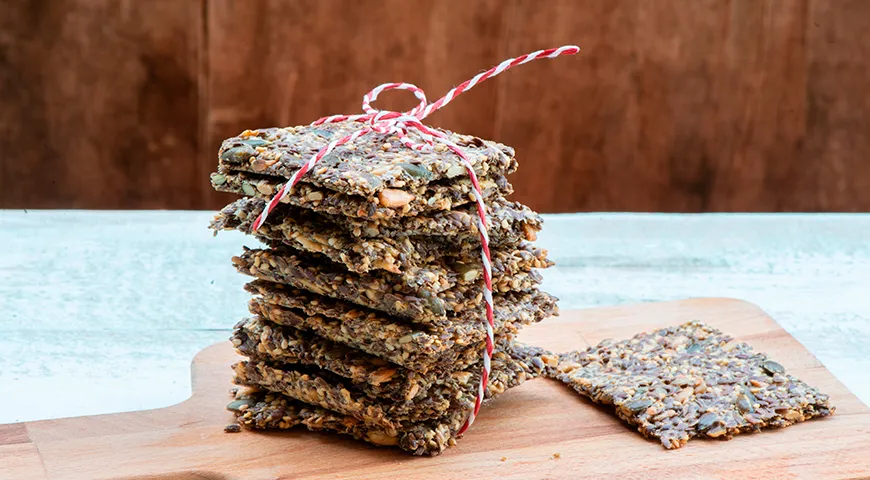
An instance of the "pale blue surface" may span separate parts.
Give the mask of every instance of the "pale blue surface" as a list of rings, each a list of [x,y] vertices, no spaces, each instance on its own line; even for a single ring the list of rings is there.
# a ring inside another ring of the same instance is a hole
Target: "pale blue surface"
[[[0,423],[162,407],[181,401],[190,394],[189,363],[199,349],[227,338],[232,325],[246,314],[245,277],[238,274],[228,261],[248,239],[233,231],[213,238],[206,226],[213,212],[164,212],[0,211],[0,371]],[[707,296],[740,298],[760,305],[813,352],[866,403],[870,403],[870,385],[865,380],[870,363],[866,345],[870,345],[870,215],[680,215],[580,214],[549,216],[540,239],[559,266],[545,272],[545,288],[560,297],[563,309]]]

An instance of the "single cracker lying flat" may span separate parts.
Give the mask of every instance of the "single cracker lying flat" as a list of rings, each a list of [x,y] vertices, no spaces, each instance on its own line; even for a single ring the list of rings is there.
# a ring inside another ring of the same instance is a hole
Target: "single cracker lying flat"
[[[437,146],[430,151],[419,151],[404,147],[395,135],[373,133],[359,138],[353,144],[339,146],[325,157],[301,181],[351,195],[371,196],[388,189],[407,190],[441,180],[451,180],[467,176],[462,160],[443,146]],[[258,174],[288,178],[310,160],[309,159],[330,142],[359,130],[363,125],[357,122],[347,121],[320,125],[262,129],[244,132],[223,142],[219,151],[220,167],[225,170],[245,171]],[[513,149],[504,145],[470,136],[441,130],[449,140],[463,148],[478,177],[497,174],[506,175],[514,172],[517,167]]]
[[[596,403],[614,406],[618,416],[638,429],[644,436],[658,438],[664,447],[670,449],[682,447],[692,437],[700,436],[729,439],[737,433],[757,431],[765,427],[782,427],[813,418],[831,415],[834,411],[827,396],[787,373],[782,365],[755,351],[750,346],[700,322],[691,322],[686,324],[637,335],[631,339],[615,342],[607,340],[585,351],[568,353],[560,356],[556,377]]]
[[[328,230],[338,228],[355,237],[379,240],[386,238],[405,240],[409,238],[414,244],[425,243],[420,254],[424,259],[431,254],[449,255],[459,251],[477,251],[479,244],[476,205],[465,206],[449,211],[442,211],[414,217],[401,217],[390,220],[371,220],[326,214],[283,204],[279,204],[261,228],[261,232],[281,231],[302,234],[301,227],[307,226]],[[518,244],[521,240],[534,241],[542,227],[542,220],[539,215],[520,203],[508,201],[502,198],[495,198],[487,202],[488,235],[492,246]],[[265,200],[253,197],[245,197],[228,204],[215,217],[210,226],[214,231],[233,229],[251,233],[254,220],[259,216],[265,205]],[[443,245],[429,245],[440,241]]]
[[[416,216],[422,214],[449,210],[474,202],[472,182],[467,177],[444,184],[429,184],[410,190],[383,190],[377,196],[369,197],[346,194],[304,183],[296,185],[290,194],[282,199],[283,203],[322,213],[367,219],[392,219],[404,216]],[[234,171],[222,171],[211,175],[212,186],[217,191],[269,200],[286,183],[287,179]],[[507,196],[513,193],[513,187],[504,176],[497,175],[491,178],[485,177],[479,180],[481,194],[484,199]]]
[[[413,423],[406,422],[400,431],[367,425],[362,421],[350,415],[345,415],[317,406],[313,406],[279,394],[256,389],[246,389],[238,392],[227,408],[234,412],[240,425],[253,430],[286,430],[301,425],[312,431],[334,432],[350,436],[377,446],[395,446],[416,455],[434,456],[455,445],[458,432],[468,413],[456,409],[438,420]]]

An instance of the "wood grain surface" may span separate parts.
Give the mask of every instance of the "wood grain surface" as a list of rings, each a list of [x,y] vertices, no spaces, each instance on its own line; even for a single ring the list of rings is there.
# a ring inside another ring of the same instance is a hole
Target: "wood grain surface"
[[[73,0],[28,1],[2,0],[0,8],[0,126],[0,208],[201,208],[211,162],[196,161],[200,156],[200,61],[203,45],[202,10],[199,0],[157,1],[152,2]]]
[[[605,338],[626,338],[636,333],[696,319],[707,322],[770,354],[792,373],[829,394],[838,411],[833,417],[757,434],[739,435],[729,442],[696,439],[680,450],[666,451],[656,441],[646,440],[604,409],[587,402],[560,383],[545,379],[533,380],[504,394],[484,409],[474,426],[456,446],[435,458],[412,457],[392,448],[379,448],[345,438],[298,429],[287,432],[223,434],[222,427],[232,419],[224,409],[231,376],[229,364],[237,360],[227,342],[204,350],[193,362],[193,397],[179,405],[159,410],[4,425],[0,425],[0,478],[136,478],[140,479],[333,478],[713,478],[856,478],[870,476],[870,411],[797,342],[757,307],[737,300],[699,299],[675,302],[568,312],[523,331],[521,340],[557,351],[584,348]]]
[[[498,140],[516,147],[521,163],[514,197],[541,211],[870,211],[870,2],[863,0],[544,0],[419,0],[244,0],[0,0],[0,208],[219,208],[231,198],[210,191],[207,175],[214,167],[220,140],[248,128],[307,123],[325,114],[358,112],[361,95],[381,82],[406,81],[422,86],[433,100],[454,85],[505,58],[570,42],[584,48],[581,56],[528,66],[482,85],[429,119],[431,124]],[[392,92],[377,104],[392,109],[412,107],[411,97]]]

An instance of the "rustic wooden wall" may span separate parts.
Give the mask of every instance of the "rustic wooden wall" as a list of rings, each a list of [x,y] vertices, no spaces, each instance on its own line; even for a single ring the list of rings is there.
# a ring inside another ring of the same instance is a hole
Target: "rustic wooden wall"
[[[418,0],[0,0],[0,208],[218,208],[229,198],[211,191],[207,181],[220,140],[246,128],[306,123],[324,114],[358,112],[361,94],[385,81],[409,81],[425,88],[433,100],[454,85],[505,58],[540,48],[572,43],[585,49],[578,57],[535,63],[488,82],[429,119],[431,124],[502,141],[516,147],[521,160],[515,197],[542,211],[626,210],[656,211],[870,211],[870,0]],[[410,107],[413,101],[397,92],[377,103],[384,108]]]

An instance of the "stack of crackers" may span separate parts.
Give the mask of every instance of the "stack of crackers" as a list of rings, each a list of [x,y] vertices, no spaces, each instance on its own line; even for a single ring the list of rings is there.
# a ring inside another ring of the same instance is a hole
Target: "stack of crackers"
[[[249,304],[251,316],[236,325],[231,342],[246,359],[234,365],[235,382],[242,386],[230,406],[244,427],[285,429],[301,424],[312,430],[336,431],[379,445],[394,445],[416,454],[437,454],[452,444],[474,406],[481,375],[486,332],[477,212],[471,183],[461,160],[441,144],[424,153],[406,147],[393,135],[372,133],[333,151],[304,176],[256,232],[251,227],[268,202],[288,179],[327,143],[360,129],[359,122],[248,131],[222,142],[218,172],[210,175],[214,189],[243,196],[220,211],[211,224],[214,230],[234,229],[252,234],[264,244],[260,249],[247,249],[232,261],[239,271],[254,278],[245,288],[254,296]],[[478,177],[488,213],[495,314],[495,349],[486,394],[488,399],[541,374],[555,358],[538,349],[519,344],[513,339],[520,328],[557,313],[556,299],[538,288],[541,278],[538,270],[551,266],[546,251],[531,244],[541,227],[541,218],[524,205],[504,199],[513,189],[505,177],[518,169],[512,148],[466,135],[445,132],[450,140],[464,149]]]

